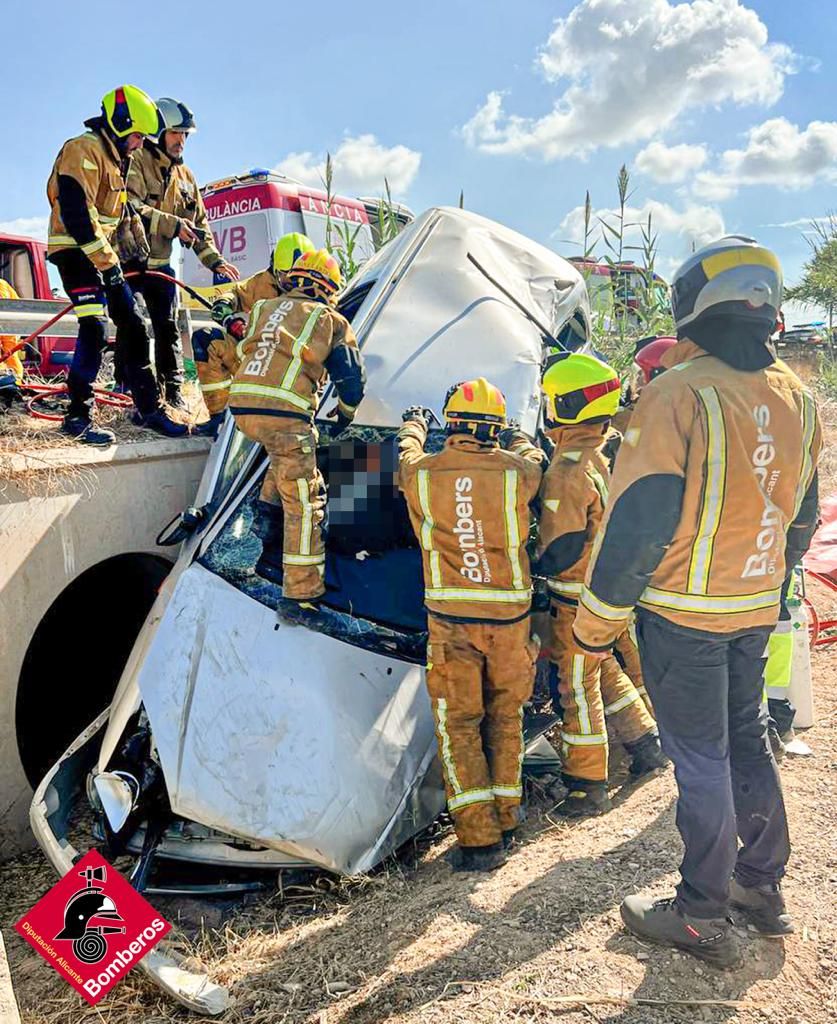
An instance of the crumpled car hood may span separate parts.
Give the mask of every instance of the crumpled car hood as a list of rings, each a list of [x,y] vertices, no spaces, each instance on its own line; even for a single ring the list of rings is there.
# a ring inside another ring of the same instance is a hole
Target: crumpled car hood
[[[421,787],[436,752],[432,715],[420,667],[363,650],[299,626],[278,623],[275,614],[197,564],[180,576],[137,677],[174,813],[347,875],[366,870],[437,815],[445,803],[440,784]]]

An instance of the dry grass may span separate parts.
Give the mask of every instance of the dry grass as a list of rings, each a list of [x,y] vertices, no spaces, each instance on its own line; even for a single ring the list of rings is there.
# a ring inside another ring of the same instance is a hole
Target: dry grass
[[[90,486],[94,485],[96,477],[83,467],[66,464],[62,465],[45,455],[58,449],[83,447],[59,431],[60,422],[32,417],[20,403],[10,409],[0,412],[0,489],[3,482],[13,481],[15,486],[26,493],[56,493],[69,478],[76,484],[90,477]],[[138,444],[162,440],[160,434],[132,423],[133,406],[126,409],[96,404],[96,423],[115,432],[117,444]],[[172,420],[193,426],[206,418],[206,412],[197,384],[188,383],[183,387],[188,409],[184,411],[168,408]],[[64,410],[60,399],[43,411],[59,413]],[[20,456],[25,456],[25,464],[21,464]],[[36,378],[31,378],[31,383],[40,383]]]

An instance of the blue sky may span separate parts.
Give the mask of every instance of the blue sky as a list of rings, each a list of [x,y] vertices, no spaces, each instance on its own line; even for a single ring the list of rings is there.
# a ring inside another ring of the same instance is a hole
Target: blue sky
[[[772,0],[551,0],[511,4],[488,0],[432,0],[410,5],[361,0],[350,5],[178,4],[148,1],[137,11],[97,1],[18,6],[4,18],[4,78],[13,85],[4,105],[5,144],[0,151],[0,225],[43,232],[46,179],[58,148],[97,109],[102,93],[126,80],[153,94],[181,97],[196,113],[200,131],[189,142],[187,159],[202,181],[255,166],[277,167],[315,181],[326,149],[334,153],[345,191],[378,193],[384,172],[413,209],[456,202],[463,187],[466,207],[502,221],[569,255],[578,236],[578,208],[588,187],[597,209],[614,206],[616,172],[623,161],[631,168],[636,216],[652,211],[661,235],[661,269],[668,274],[691,247],[726,231],[751,232],[778,250],[792,282],[808,252],[802,230],[808,220],[837,207],[837,113],[835,108],[837,21],[825,0],[794,4]]]

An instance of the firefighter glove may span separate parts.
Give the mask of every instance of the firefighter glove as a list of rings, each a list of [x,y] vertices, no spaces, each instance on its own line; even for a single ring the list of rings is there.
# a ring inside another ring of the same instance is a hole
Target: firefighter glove
[[[349,416],[338,406],[336,413],[336,435],[342,434],[353,421],[353,417]]]
[[[218,299],[211,305],[211,315],[213,320],[217,323],[223,326],[226,320],[234,314],[235,310],[229,301],[224,299]]]
[[[501,447],[506,448],[518,439],[529,441],[529,439],[522,430],[519,422],[513,419],[508,421],[506,426],[498,432],[497,438]]]
[[[550,598],[545,578],[533,578],[532,612],[548,612],[550,605]]]
[[[102,278],[107,289],[115,289],[124,286],[125,281],[121,266],[117,264],[108,268],[102,272]]]
[[[239,341],[246,335],[247,320],[246,316],[234,315],[226,318],[223,323],[224,329],[234,338]]]
[[[116,249],[121,263],[131,263],[144,268],[150,255],[150,247],[141,218],[129,203],[116,231]]]
[[[402,421],[406,422],[411,421],[423,422],[425,426],[429,429],[430,422],[435,418],[433,412],[429,408],[416,405],[407,408],[402,414]]]

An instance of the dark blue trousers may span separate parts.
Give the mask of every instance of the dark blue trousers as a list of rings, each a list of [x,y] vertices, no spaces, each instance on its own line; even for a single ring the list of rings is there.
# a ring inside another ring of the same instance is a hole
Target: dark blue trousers
[[[637,634],[644,679],[655,710],[663,748],[673,762],[678,789],[677,824],[685,848],[676,900],[684,912],[701,919],[726,916],[731,875],[747,888],[781,879],[790,854],[787,821],[778,771],[767,739],[767,713],[762,700],[765,653],[770,626],[728,636],[683,628],[644,610],[638,611]]]

